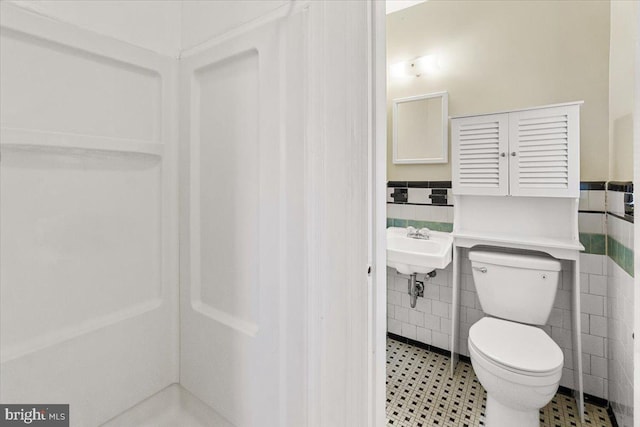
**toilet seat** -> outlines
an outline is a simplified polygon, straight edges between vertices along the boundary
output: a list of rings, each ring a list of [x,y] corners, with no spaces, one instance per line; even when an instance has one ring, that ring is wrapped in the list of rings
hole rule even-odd
[[[560,348],[544,331],[536,327],[490,317],[486,317],[472,325],[469,331],[469,344],[475,351],[489,362],[514,373],[527,376],[548,376],[560,371],[563,365],[564,357]]]

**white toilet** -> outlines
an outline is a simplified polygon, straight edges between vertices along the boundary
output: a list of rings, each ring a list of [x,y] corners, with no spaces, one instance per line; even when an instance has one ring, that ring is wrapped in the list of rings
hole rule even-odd
[[[468,342],[471,361],[479,381],[487,391],[486,415],[485,426],[490,427],[539,427],[539,410],[551,400],[556,392],[561,378],[563,363],[563,353],[557,344],[542,330],[534,325],[544,325],[548,318],[555,298],[561,266],[560,261],[546,256],[477,250],[471,250],[469,254],[476,288],[483,311],[491,317],[485,317],[470,327]]]

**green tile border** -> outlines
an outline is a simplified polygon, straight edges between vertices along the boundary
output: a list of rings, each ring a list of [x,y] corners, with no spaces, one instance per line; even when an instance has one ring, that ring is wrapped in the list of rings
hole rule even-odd
[[[606,255],[606,236],[603,234],[579,233],[579,238],[580,242],[585,248],[584,253],[591,254]]]
[[[607,242],[607,250],[608,256],[626,272],[631,276],[634,277],[634,251],[626,247],[612,237],[608,237]]]
[[[404,228],[408,226],[411,226],[419,229],[425,227],[431,230],[435,231],[448,232],[452,232],[453,228],[453,223],[442,222],[424,221],[410,220],[391,218],[387,218],[387,227],[400,227]]]
[[[601,234],[579,233],[579,238],[585,249],[583,253],[603,255],[607,255],[626,272],[633,277],[634,275],[634,251],[626,247],[612,237]]]
[[[579,240],[586,249],[582,252],[588,254],[607,255],[626,272],[634,278],[634,251],[624,246],[614,239],[603,234],[591,233],[579,233]],[[412,226],[419,229],[425,227],[435,231],[452,232],[453,228],[453,224],[444,222],[422,221],[391,218],[387,218],[387,227],[403,227]]]

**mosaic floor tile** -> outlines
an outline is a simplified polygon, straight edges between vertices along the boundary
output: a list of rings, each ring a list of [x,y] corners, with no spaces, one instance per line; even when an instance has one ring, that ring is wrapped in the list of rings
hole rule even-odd
[[[387,377],[386,404],[387,426],[402,427],[471,427],[484,426],[484,416],[486,404],[486,394],[469,363],[459,361],[453,376],[449,376],[449,357],[388,338],[387,343]],[[540,411],[540,425],[544,427],[568,427],[580,425],[578,411],[575,400],[569,396],[557,394],[552,401]],[[585,425],[597,427],[613,427],[605,409],[588,403],[585,406]]]

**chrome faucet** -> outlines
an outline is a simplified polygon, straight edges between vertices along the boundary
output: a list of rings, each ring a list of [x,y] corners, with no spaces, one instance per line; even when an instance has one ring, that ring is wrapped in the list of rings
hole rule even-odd
[[[410,227],[407,227],[407,237],[411,238],[427,240],[430,238],[430,231],[428,228],[424,227],[418,230],[412,226],[408,226]]]

